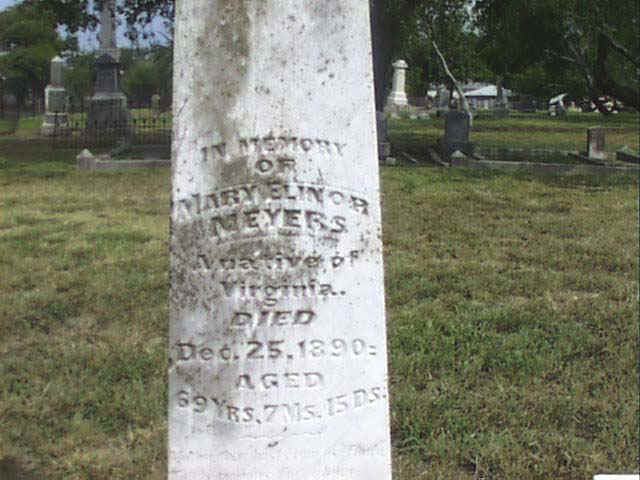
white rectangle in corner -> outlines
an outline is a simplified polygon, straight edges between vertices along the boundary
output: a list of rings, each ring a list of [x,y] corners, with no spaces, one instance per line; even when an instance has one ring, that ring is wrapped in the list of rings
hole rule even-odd
[[[640,480],[640,474],[625,474],[627,475],[619,474],[600,474],[594,476],[594,480]]]

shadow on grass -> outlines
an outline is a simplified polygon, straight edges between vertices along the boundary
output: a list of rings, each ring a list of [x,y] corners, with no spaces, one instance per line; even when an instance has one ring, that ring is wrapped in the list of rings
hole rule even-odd
[[[43,480],[45,477],[39,473],[34,472],[32,468],[25,466],[19,459],[12,457],[5,457],[0,459],[0,479],[5,480]]]

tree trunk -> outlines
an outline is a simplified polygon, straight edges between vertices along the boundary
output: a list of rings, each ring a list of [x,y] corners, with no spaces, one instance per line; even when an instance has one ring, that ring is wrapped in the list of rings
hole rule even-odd
[[[380,111],[384,110],[386,87],[389,79],[388,76],[392,53],[391,48],[391,38],[389,21],[385,19],[383,9],[385,3],[381,0],[369,0],[370,10],[370,19],[372,42],[372,50],[374,85],[376,110]]]
[[[607,69],[606,64],[611,45],[611,39],[601,32],[598,37],[596,64],[594,71],[594,82],[598,90],[623,102],[624,104],[633,108],[637,111],[640,111],[640,91],[636,88],[628,87],[617,82],[610,75]]]
[[[458,93],[459,97],[459,103],[462,110],[466,112],[469,118],[469,126],[471,129],[473,122],[473,115],[472,113],[461,86],[452,74],[448,67],[447,63],[444,57],[440,51],[435,41],[431,40],[433,46],[442,63],[445,72]],[[450,98],[450,104],[453,97],[451,93]]]
[[[612,112],[612,110],[609,110],[604,103],[600,101],[599,97],[594,93],[593,92],[590,96],[591,100],[594,104],[599,112],[604,115],[610,115]]]

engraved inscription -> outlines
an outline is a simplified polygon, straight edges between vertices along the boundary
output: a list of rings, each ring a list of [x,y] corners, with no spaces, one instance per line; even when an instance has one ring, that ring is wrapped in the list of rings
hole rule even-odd
[[[250,257],[246,256],[242,257],[229,256],[217,258],[201,252],[197,257],[197,265],[194,269],[207,271],[218,270],[222,273],[239,272],[248,272],[252,273],[261,271],[274,272],[281,272],[299,268],[314,269],[325,266],[330,266],[335,269],[348,265],[352,267],[361,255],[361,250],[352,250],[345,255],[337,253],[329,256],[302,253],[290,255],[286,255],[280,252],[273,254],[266,250],[256,252],[256,256]]]
[[[251,340],[234,343],[226,343],[218,347],[203,345],[197,345],[192,342],[178,342],[174,345],[177,363],[192,361],[213,362],[227,363],[232,362],[254,360],[274,360],[285,359],[289,361],[301,359],[363,359],[378,355],[378,347],[360,338],[351,340],[342,338],[324,339],[311,338],[298,341],[294,344],[283,339],[271,339],[263,341]]]
[[[271,283],[259,284],[248,281],[227,279],[219,282],[226,298],[250,299],[249,298],[262,300],[265,306],[275,306],[279,300],[285,299],[310,298],[324,298],[335,296],[345,295],[347,291],[341,290],[337,290],[329,283],[320,283],[311,278],[308,282],[297,282],[283,278],[280,283]]]
[[[234,312],[230,325],[235,328],[252,327],[272,327],[292,325],[308,325],[312,323],[316,317],[315,312],[308,310],[287,311],[277,310],[264,310],[255,312],[242,312],[238,311]]]
[[[280,202],[290,201],[305,202],[318,206],[344,206],[353,211],[367,216],[369,212],[369,201],[359,196],[341,189],[320,185],[300,183],[267,182],[259,184],[250,184],[227,188],[203,194],[194,194],[187,198],[179,199],[180,210],[181,216],[192,217],[226,207],[236,207],[257,206]]]
[[[377,405],[388,397],[384,386],[374,386],[367,388],[359,388],[348,393],[328,397],[315,403],[304,403],[300,402],[253,405],[234,405],[219,396],[207,396],[182,390],[177,395],[177,403],[180,408],[189,409],[198,414],[211,413],[215,419],[222,422],[267,424],[272,423],[286,424],[316,420],[325,417],[333,417],[346,414],[364,407]]]
[[[219,159],[229,162],[235,157],[240,157],[254,154],[269,155],[320,154],[324,156],[332,156],[343,157],[346,144],[324,139],[286,135],[269,135],[240,138],[232,145],[222,142],[206,145],[200,149],[203,162]]]
[[[316,389],[324,386],[324,376],[318,372],[310,372],[294,373],[288,372],[283,374],[273,373],[267,373],[260,375],[243,374],[239,376],[236,382],[236,388],[240,389],[257,390],[267,390],[275,388],[298,389]]]

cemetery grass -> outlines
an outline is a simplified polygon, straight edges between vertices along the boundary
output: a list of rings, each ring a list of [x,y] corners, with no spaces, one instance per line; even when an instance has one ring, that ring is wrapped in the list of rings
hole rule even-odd
[[[429,168],[385,168],[382,172],[386,293],[390,356],[391,418],[395,479],[585,479],[597,472],[630,472],[637,466],[638,436],[637,334],[637,274],[638,270],[637,183],[627,177],[558,176],[548,177]],[[165,479],[166,459],[166,358],[168,318],[168,257],[169,169],[99,172],[76,171],[70,152],[52,152],[33,142],[0,142],[0,425],[0,473],[19,472],[32,479]]]

